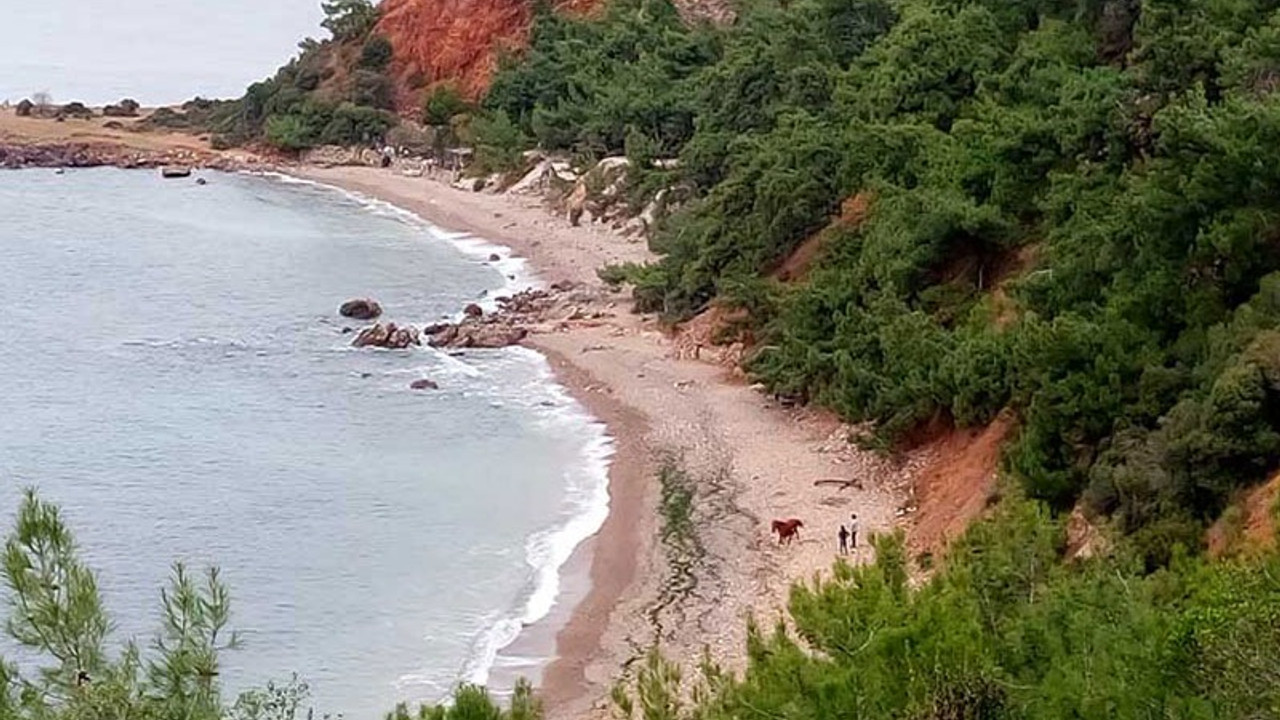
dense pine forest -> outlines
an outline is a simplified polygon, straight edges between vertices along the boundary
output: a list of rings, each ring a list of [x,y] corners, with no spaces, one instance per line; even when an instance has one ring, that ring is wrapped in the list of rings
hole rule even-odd
[[[664,1],[616,0],[594,21],[541,15],[528,51],[510,57],[485,100],[477,142],[497,159],[534,146],[590,158],[625,153],[643,173],[632,185],[637,206],[663,188],[674,209],[650,242],[663,259],[652,266],[609,269],[634,284],[637,307],[678,322],[717,305],[747,319],[725,331],[752,340],[748,370],[774,390],[834,409],[850,421],[871,421],[870,441],[890,450],[925,423],[982,424],[1009,408],[1020,422],[1003,458],[1009,498],[942,557],[916,590],[907,579],[923,569],[900,539],[882,539],[872,568],[839,568],[831,581],[792,593],[793,631],[755,632],[746,676],[734,680],[709,670],[694,703],[681,708],[673,670],[656,656],[620,705],[644,718],[1255,718],[1280,716],[1276,635],[1280,579],[1275,554],[1213,561],[1203,558],[1205,526],[1280,465],[1280,104],[1280,2],[1249,0],[808,0],[740,5],[737,23],[727,28],[689,26]],[[1068,560],[1064,515],[1076,506],[1105,527],[1115,543],[1107,557]]]
[[[1196,549],[1205,522],[1217,517],[1236,490],[1259,482],[1280,462],[1280,169],[1280,3],[1254,0],[1130,1],[811,0],[748,4],[732,28],[689,27],[661,0],[617,0],[597,22],[541,16],[528,52],[511,58],[489,92],[480,143],[510,149],[535,146],[590,156],[626,153],[642,168],[656,158],[679,158],[676,169],[649,169],[635,193],[670,187],[680,202],[651,242],[664,258],[651,267],[625,268],[640,308],[679,321],[716,304],[747,309],[754,350],[748,369],[775,390],[833,408],[851,421],[875,421],[875,441],[889,445],[922,423],[941,418],[962,426],[985,423],[1004,407],[1017,411],[1021,430],[1006,454],[1006,468],[1032,496],[1062,511],[1082,500],[1139,544],[1150,568],[1166,564],[1176,543]]]

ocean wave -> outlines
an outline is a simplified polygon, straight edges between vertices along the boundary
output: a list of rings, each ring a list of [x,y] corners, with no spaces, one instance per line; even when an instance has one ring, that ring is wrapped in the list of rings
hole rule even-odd
[[[430,369],[433,373],[477,378],[491,374],[504,380],[483,391],[495,401],[523,404],[540,424],[565,430],[570,437],[586,437],[577,462],[564,471],[565,491],[560,517],[551,525],[530,535],[524,543],[525,562],[531,570],[531,581],[516,607],[491,614],[462,666],[461,681],[482,685],[486,684],[495,665],[527,667],[539,664],[551,658],[505,657],[501,653],[519,637],[523,629],[548,617],[561,595],[562,570],[580,544],[598,532],[609,515],[608,469],[616,447],[604,424],[588,413],[555,379],[547,359],[540,352],[517,346],[490,353],[477,353],[480,363],[466,362],[438,350],[433,358],[441,364]],[[469,234],[445,230],[407,209],[344,188],[279,173],[254,173],[280,182],[318,187],[343,196],[370,211],[425,229],[434,238],[450,243],[465,256],[490,263],[503,276],[504,286],[487,294],[478,304],[490,311],[496,308],[496,297],[543,285],[524,259],[514,256],[510,248]],[[536,367],[534,376],[524,385],[513,385],[502,365],[511,361]],[[400,678],[401,682],[414,684],[422,680],[411,674]],[[488,261],[493,254],[501,260]]]
[[[476,640],[472,655],[463,667],[463,680],[475,684],[486,684],[495,665],[517,658],[502,658],[501,652],[518,638],[523,629],[546,618],[555,606],[561,593],[562,570],[580,544],[598,532],[609,514],[608,472],[615,445],[604,424],[593,417],[557,383],[545,357],[533,350],[518,347],[508,349],[507,354],[536,364],[539,371],[534,381],[540,386],[544,400],[537,401],[537,415],[541,421],[572,429],[574,437],[587,437],[577,463],[565,471],[565,495],[560,519],[554,524],[529,536],[525,543],[525,561],[532,571],[531,583],[520,604],[510,612],[492,619],[488,628]],[[519,658],[519,665],[531,664],[528,658]]]

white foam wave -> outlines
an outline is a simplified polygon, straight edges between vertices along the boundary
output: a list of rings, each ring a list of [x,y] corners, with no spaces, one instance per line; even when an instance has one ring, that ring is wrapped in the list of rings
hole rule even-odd
[[[521,606],[508,615],[493,618],[489,629],[478,638],[472,656],[464,667],[463,678],[470,683],[485,685],[495,664],[530,664],[527,658],[499,658],[501,651],[517,639],[522,629],[548,617],[561,593],[561,571],[579,545],[600,530],[609,513],[608,469],[616,447],[605,426],[588,413],[555,380],[546,359],[535,351],[518,347],[509,349],[509,354],[537,363],[539,371],[536,381],[545,391],[540,394],[550,400],[550,405],[538,403],[540,419],[568,430],[576,437],[584,438],[579,461],[564,471],[566,486],[560,519],[553,525],[531,535],[525,542],[525,560],[533,572],[531,586]]]
[[[593,417],[557,383],[545,357],[532,349],[512,347],[488,355],[489,361],[511,359],[537,367],[535,379],[523,388],[512,388],[508,382],[492,390],[506,402],[517,396],[532,408],[540,421],[564,430],[569,437],[584,438],[579,461],[564,471],[565,493],[559,518],[554,524],[531,535],[525,542],[525,561],[532,571],[531,584],[519,608],[491,616],[463,667],[462,678],[465,682],[486,685],[494,665],[527,667],[538,664],[550,658],[500,657],[501,651],[515,641],[523,629],[549,616],[561,593],[561,570],[581,543],[599,531],[609,513],[608,469],[616,447],[604,424]],[[496,306],[496,297],[542,284],[523,259],[513,255],[510,248],[468,234],[445,230],[404,208],[339,187],[279,173],[253,173],[286,183],[314,186],[345,196],[369,210],[427,229],[432,236],[450,243],[466,256],[489,262],[503,275],[505,285],[478,304],[490,310]],[[474,378],[485,374],[483,370],[437,350],[438,359],[448,371]],[[414,675],[405,675],[400,682],[413,682]],[[493,255],[500,257],[498,261],[488,260]]]

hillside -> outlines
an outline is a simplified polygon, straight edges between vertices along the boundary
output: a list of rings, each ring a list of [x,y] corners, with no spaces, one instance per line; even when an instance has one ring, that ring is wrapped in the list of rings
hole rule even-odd
[[[515,51],[525,45],[533,19],[535,2],[529,0],[385,0],[379,8],[381,16],[374,31],[389,40],[393,49],[392,72],[397,81],[398,103],[402,109],[416,108],[423,88],[442,83],[454,85],[467,100],[476,100],[485,92],[502,53]],[[585,14],[600,6],[602,0],[562,0],[554,5],[554,11],[576,15]]]

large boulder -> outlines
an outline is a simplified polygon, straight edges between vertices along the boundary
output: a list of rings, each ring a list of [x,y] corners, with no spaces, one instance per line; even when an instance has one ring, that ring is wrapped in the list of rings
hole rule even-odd
[[[382,312],[380,304],[374,300],[366,298],[359,298],[346,301],[339,307],[339,313],[341,316],[360,320],[371,320],[380,316]]]
[[[32,115],[35,107],[34,103],[28,99],[24,99],[16,105],[15,111],[17,116],[22,117],[28,117]]]
[[[438,390],[439,387],[438,383],[430,379],[419,379],[410,383],[410,388],[416,390]]]
[[[478,304],[470,303],[464,309],[464,315],[468,318],[472,318],[477,319],[482,317],[484,313],[482,308]]]
[[[528,336],[528,329],[504,323],[466,323],[451,326],[430,336],[427,343],[432,347],[479,348],[491,349],[507,347],[518,344]]]
[[[356,337],[352,342],[352,346],[357,347],[385,347],[389,337],[389,328],[379,323],[360,331]]]

